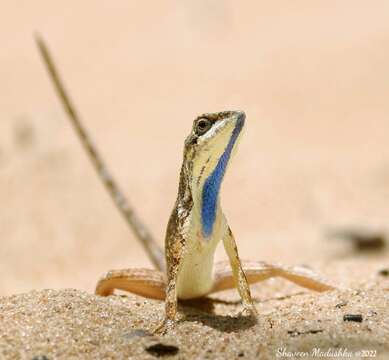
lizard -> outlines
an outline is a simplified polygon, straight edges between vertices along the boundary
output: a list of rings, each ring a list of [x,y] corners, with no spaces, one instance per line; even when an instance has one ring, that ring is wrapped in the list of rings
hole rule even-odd
[[[244,261],[240,259],[235,239],[230,227],[221,207],[220,192],[223,179],[242,134],[246,119],[244,111],[226,111],[203,114],[195,118],[191,131],[184,144],[183,161],[179,178],[178,195],[167,226],[165,241],[165,255],[131,207],[107,169],[101,157],[80,121],[79,117],[64,88],[47,47],[41,37],[37,36],[36,41],[41,55],[52,79],[56,90],[81,142],[87,151],[101,179],[138,239],[140,240],[156,269],[133,268],[109,271],[98,280],[95,291],[96,295],[107,296],[113,294],[115,289],[124,290],[148,298],[165,300],[165,316],[163,322],[156,328],[156,332],[165,332],[176,323],[178,315],[178,300],[200,298],[222,290],[237,288],[243,305],[242,314],[257,317],[257,311],[250,292],[250,285],[274,277],[282,277],[303,287],[320,292],[337,288],[310,269],[300,266],[287,266],[259,261]],[[214,256],[217,245],[223,242],[229,261],[214,263]]]

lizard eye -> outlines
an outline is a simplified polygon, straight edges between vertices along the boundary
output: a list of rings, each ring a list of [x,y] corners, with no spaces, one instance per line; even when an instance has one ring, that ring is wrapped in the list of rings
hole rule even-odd
[[[211,121],[205,118],[201,118],[197,123],[195,129],[196,134],[198,135],[202,135],[207,132],[210,128],[212,124]]]

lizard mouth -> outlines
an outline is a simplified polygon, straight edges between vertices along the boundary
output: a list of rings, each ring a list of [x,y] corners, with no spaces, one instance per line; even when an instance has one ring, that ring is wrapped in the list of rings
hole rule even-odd
[[[240,132],[244,125],[246,117],[245,113],[242,111],[236,111],[237,115],[237,122],[236,127],[238,127],[240,128],[239,132]]]

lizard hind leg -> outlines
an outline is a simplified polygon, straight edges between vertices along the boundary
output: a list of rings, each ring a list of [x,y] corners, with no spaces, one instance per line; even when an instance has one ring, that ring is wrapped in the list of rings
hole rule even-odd
[[[290,281],[298,285],[308,289],[320,292],[337,289],[336,287],[325,280],[309,268],[298,266],[289,267],[280,265],[276,265],[258,261],[242,261],[242,266],[249,284],[253,284],[262,281],[275,277],[280,277]],[[215,277],[214,286],[211,292],[215,292],[228,289],[234,288],[233,274],[226,262],[220,262],[215,265]]]
[[[112,295],[115,289],[127,291],[139,295],[149,298],[164,300],[165,298],[165,292],[166,284],[163,273],[157,270],[133,268],[135,269],[112,270],[106,273],[97,283],[95,293],[97,295],[105,296]]]

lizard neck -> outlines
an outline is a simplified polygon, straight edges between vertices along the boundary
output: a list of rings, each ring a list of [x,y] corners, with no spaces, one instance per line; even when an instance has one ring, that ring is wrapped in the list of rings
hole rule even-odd
[[[191,224],[196,230],[197,237],[205,242],[212,242],[212,240],[215,236],[220,238],[218,227],[223,216],[220,201],[220,184],[215,186],[209,182],[205,182],[202,187],[194,186],[191,189],[193,201],[193,207],[191,213]]]
[[[207,239],[213,235],[215,225],[218,221],[218,217],[222,216],[222,213],[220,205],[220,193],[221,185],[235,145],[243,126],[243,122],[238,122],[234,129],[224,150],[219,157],[215,156],[212,154],[206,155],[207,159],[199,159],[203,164],[201,173],[205,171],[207,172],[207,176],[202,179],[194,181],[192,180],[192,185],[191,189],[196,208],[200,208],[200,220],[202,227],[202,233],[205,239]],[[210,172],[206,171],[207,165],[212,171]]]
[[[190,156],[184,156],[184,161],[181,169],[178,194],[176,205],[178,212],[185,215],[188,221],[182,222],[182,226],[186,228],[186,232],[188,236],[188,241],[195,240],[199,241],[210,242],[215,236],[220,238],[218,231],[215,231],[223,216],[220,204],[220,189],[228,159],[219,158],[215,167],[215,160],[209,160],[205,162],[215,168],[206,179],[200,179],[194,174],[196,171],[196,162],[193,162]]]

